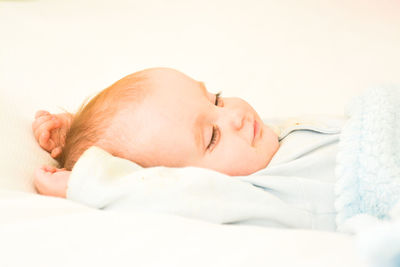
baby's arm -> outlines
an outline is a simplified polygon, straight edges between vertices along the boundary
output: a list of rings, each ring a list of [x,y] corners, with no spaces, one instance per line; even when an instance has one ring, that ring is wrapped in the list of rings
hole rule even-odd
[[[128,160],[115,157],[106,152],[96,147],[91,147],[89,153],[85,152],[85,157],[79,159],[72,172],[50,166],[44,166],[36,170],[34,176],[34,184],[39,194],[66,198],[69,190],[68,198],[96,208],[105,208],[103,206],[114,203],[109,199],[116,198],[120,198],[121,194],[126,194],[126,190],[129,190],[129,186],[133,180],[129,178],[129,175],[144,169],[142,167]],[[115,189],[116,185],[122,185],[123,190]],[[72,182],[70,178],[73,174],[74,178]],[[136,189],[141,187],[135,187]]]
[[[210,170],[193,167],[178,168],[158,167],[143,168],[133,162],[120,158],[115,157],[98,147],[91,147],[80,157],[71,172],[56,171],[48,176],[46,189],[53,188],[53,192],[44,194],[56,196],[59,189],[64,191],[63,197],[91,207],[106,210],[123,210],[128,211],[147,210],[185,216],[217,223],[230,223],[262,218],[284,226],[298,225],[298,216],[304,216],[304,212],[292,207],[277,197],[249,183],[234,179],[230,176]],[[301,222],[308,221],[303,218]],[[42,176],[39,171],[38,176]]]
[[[54,114],[50,114],[49,112],[40,110],[35,114],[35,120],[32,125],[32,129],[34,133],[36,139],[40,146],[45,150],[50,153],[53,158],[59,156],[65,143],[65,138],[70,126],[74,115],[68,113]]]

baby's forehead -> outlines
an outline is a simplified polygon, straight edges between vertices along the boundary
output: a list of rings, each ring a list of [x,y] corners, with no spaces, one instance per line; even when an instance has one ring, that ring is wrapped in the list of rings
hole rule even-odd
[[[137,80],[130,77],[125,77],[133,82],[124,83],[123,85],[132,92],[127,100],[118,101],[121,108],[122,109],[126,107],[132,112],[138,113],[143,107],[148,113],[152,113],[156,110],[171,114],[170,112],[178,108],[177,106],[185,107],[191,109],[188,105],[193,105],[197,106],[198,101],[207,101],[207,91],[203,83],[195,80],[174,69],[162,68],[147,69],[141,73],[143,78],[139,84]],[[137,87],[140,97],[134,96],[137,94],[136,90],[131,90],[134,86],[135,83]]]

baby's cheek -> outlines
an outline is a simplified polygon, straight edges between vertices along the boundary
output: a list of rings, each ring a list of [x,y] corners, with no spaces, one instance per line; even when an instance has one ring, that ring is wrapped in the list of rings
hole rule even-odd
[[[221,165],[220,167],[223,171],[221,172],[234,176],[242,176],[249,175],[259,170],[264,166],[256,155],[255,153],[248,154],[240,153],[231,153],[228,157],[221,161]]]

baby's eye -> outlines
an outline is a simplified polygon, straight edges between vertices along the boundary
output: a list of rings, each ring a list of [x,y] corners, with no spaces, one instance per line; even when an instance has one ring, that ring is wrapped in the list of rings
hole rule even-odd
[[[222,98],[221,100],[220,96],[222,92],[218,92],[216,95],[215,101],[215,105],[218,106],[222,107],[223,105]]]
[[[212,134],[211,139],[208,146],[207,145],[207,150],[214,147],[217,142],[220,135],[220,131],[218,127],[217,126],[213,126]],[[218,106],[222,107],[223,105],[222,98],[221,100],[220,96],[222,92],[217,92],[219,93],[215,94],[215,105]]]
[[[212,136],[209,144],[207,147],[207,150],[214,147],[214,146],[217,142],[218,138],[219,138],[220,134],[219,128],[217,126],[213,126]]]

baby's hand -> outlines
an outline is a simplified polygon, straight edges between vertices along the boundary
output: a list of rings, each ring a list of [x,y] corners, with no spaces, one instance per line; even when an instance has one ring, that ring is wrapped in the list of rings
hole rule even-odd
[[[71,172],[64,169],[60,169],[49,166],[44,166],[35,171],[34,184],[38,192],[43,195],[49,196],[53,196],[57,197],[66,198],[66,194],[69,177]]]
[[[69,130],[72,119],[72,115],[67,113],[57,114],[50,114],[49,112],[40,110],[41,111],[36,112],[35,119],[32,125],[32,129],[34,133],[36,139],[40,146],[45,150],[50,153],[53,158],[56,158],[62,151],[62,149],[65,144],[65,139],[67,131]]]

